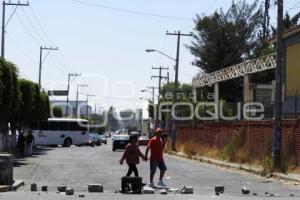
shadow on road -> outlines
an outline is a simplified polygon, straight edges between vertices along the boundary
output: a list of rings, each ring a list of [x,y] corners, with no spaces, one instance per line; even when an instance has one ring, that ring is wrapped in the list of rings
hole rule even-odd
[[[34,155],[30,158],[38,158],[40,156],[47,155],[48,151],[54,150],[52,149],[54,148],[44,147],[34,147],[33,154]],[[27,165],[29,164],[27,162],[26,164],[27,158],[28,157],[21,157],[15,156],[15,158],[13,162],[13,167],[21,167]]]

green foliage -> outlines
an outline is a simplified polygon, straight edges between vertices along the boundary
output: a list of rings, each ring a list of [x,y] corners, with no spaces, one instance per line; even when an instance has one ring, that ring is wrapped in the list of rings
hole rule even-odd
[[[241,146],[241,135],[239,131],[237,131],[237,132],[233,134],[233,136],[229,139],[221,152],[220,157],[225,160],[229,160],[227,161],[231,162],[236,160],[236,155],[238,151],[237,151]]]
[[[290,29],[298,26],[300,21],[300,12],[296,13],[295,15],[291,17],[289,13],[287,11],[286,14],[285,14],[283,22],[284,26],[284,30],[288,30]],[[272,26],[271,28],[272,30],[272,35],[275,36],[277,35],[277,27]]]
[[[53,117],[59,118],[63,117],[63,113],[62,108],[58,106],[55,106],[52,108],[53,112]]]
[[[15,65],[2,59],[0,59],[0,111],[1,109],[0,116],[0,121],[5,122],[5,121],[9,121],[16,113],[18,109],[19,101],[19,95],[17,78],[18,74],[17,67],[16,69]]]
[[[263,169],[262,174],[264,176],[270,174],[274,171],[273,164],[273,158],[268,156],[267,156],[263,158],[262,161],[262,165]]]
[[[249,58],[260,41],[258,40],[260,27],[263,21],[262,11],[258,7],[258,3],[254,2],[253,4],[249,5],[246,0],[241,0],[237,2],[233,1],[231,6],[226,13],[221,9],[208,16],[201,17],[197,14],[195,21],[196,25],[195,30],[198,33],[194,36],[194,40],[189,47],[191,54],[195,56],[194,65],[198,66],[204,73],[210,73],[242,62],[245,55]],[[242,93],[241,80],[235,79],[220,84],[220,96],[227,101],[238,101],[242,99]]]
[[[43,92],[40,92],[39,86],[35,83],[31,81],[23,79],[20,79],[19,81],[21,96],[21,100],[19,117],[19,121],[24,124],[30,124],[31,122],[44,120],[48,118],[50,115],[50,107],[49,98],[47,94]]]

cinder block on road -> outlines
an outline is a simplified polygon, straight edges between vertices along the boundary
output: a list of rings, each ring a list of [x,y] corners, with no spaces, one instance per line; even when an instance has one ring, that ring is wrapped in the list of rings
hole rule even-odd
[[[36,183],[32,183],[31,186],[31,192],[36,192],[37,190],[37,184]]]
[[[67,188],[67,186],[63,185],[59,186],[58,185],[57,190],[60,192],[65,192]]]
[[[155,192],[153,188],[146,186],[144,186],[143,191],[144,194],[154,194]]]
[[[193,187],[189,186],[185,186],[181,191],[181,194],[193,194]]]
[[[103,193],[104,188],[103,187],[101,184],[92,184],[88,185],[88,191],[91,193]]]
[[[42,191],[47,192],[48,190],[48,186],[42,186]]]
[[[70,196],[74,195],[74,189],[72,188],[67,188],[65,192],[66,195]]]
[[[250,193],[250,190],[248,188],[244,187],[242,187],[242,194],[244,194],[245,195]]]
[[[169,194],[167,193],[169,192],[165,189],[161,189],[160,192],[160,194],[165,195]]]
[[[225,189],[225,187],[221,185],[217,185],[216,187],[215,185],[215,193],[224,193]]]

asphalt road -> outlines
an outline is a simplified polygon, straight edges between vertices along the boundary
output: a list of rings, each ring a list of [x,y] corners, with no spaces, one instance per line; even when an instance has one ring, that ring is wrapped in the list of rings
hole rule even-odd
[[[122,176],[126,174],[127,169],[126,165],[120,166],[118,162],[122,154],[122,151],[112,152],[110,144],[98,147],[42,148],[35,157],[24,160],[19,160],[15,165],[14,173],[15,179],[20,179],[24,180],[26,185],[15,192],[0,194],[0,199],[66,199],[64,195],[55,193],[57,186],[63,184],[73,187],[77,195],[80,193],[84,193],[88,199],[96,199],[100,195],[104,199],[140,199],[140,196],[116,194],[114,192],[120,188],[120,181]],[[253,176],[237,172],[230,171],[206,164],[195,162],[172,156],[165,156],[165,158],[168,169],[165,179],[165,183],[172,188],[180,188],[186,185],[194,187],[195,195],[170,195],[164,196],[164,199],[198,199],[198,197],[206,199],[266,199],[265,192],[276,195],[278,199],[296,199],[300,198],[300,192],[299,187],[292,184],[282,183]],[[87,186],[92,183],[98,183],[104,186],[104,194],[96,195],[87,193]],[[149,163],[142,162],[138,167],[139,172],[146,184],[149,180]],[[31,183],[38,183],[39,190],[43,184],[49,186],[49,193],[33,193],[29,192]],[[214,185],[225,185],[225,193],[220,196],[214,196]],[[251,190],[251,194],[247,196],[241,195],[241,189],[244,185]],[[154,195],[144,195],[143,199],[159,199],[163,197],[159,194]],[[257,192],[257,197],[252,194]],[[294,197],[289,196],[294,193]]]

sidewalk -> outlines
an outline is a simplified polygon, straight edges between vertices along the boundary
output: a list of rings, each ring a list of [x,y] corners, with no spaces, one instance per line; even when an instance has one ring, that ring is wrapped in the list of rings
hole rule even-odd
[[[220,167],[228,169],[240,170],[249,173],[261,176],[262,174],[263,169],[259,167],[252,166],[248,164],[232,163],[231,163],[224,161],[206,157],[200,156],[192,156],[192,157],[180,152],[169,152],[168,154],[173,156],[177,156],[183,158],[191,160],[195,160],[201,162],[214,165]],[[296,185],[300,184],[300,174],[295,174],[289,173],[291,174],[286,174],[278,172],[276,172],[272,174],[272,178],[279,180],[285,181],[292,182]]]

